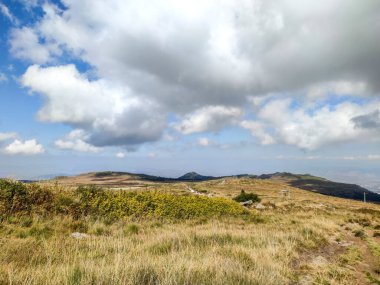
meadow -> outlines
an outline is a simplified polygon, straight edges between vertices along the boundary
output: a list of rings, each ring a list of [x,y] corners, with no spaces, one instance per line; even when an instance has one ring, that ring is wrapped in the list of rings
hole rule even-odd
[[[253,179],[230,179],[195,183],[152,183],[138,190],[113,190],[91,186],[68,186],[61,183],[26,184],[0,179],[0,244],[0,284],[216,284],[380,284],[380,206],[372,204],[330,197],[287,186],[277,181],[265,181]],[[242,191],[259,195],[261,209],[243,207],[232,199]],[[290,191],[290,197],[283,198],[279,191],[285,187]],[[188,187],[197,191],[198,195],[189,192]]]

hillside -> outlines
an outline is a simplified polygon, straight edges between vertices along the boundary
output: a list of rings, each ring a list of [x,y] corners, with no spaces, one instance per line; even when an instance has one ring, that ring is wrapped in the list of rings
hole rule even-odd
[[[267,179],[286,182],[288,185],[296,187],[302,189],[325,195],[363,201],[364,191],[366,194],[366,201],[380,203],[380,195],[362,187],[358,185],[354,184],[341,183],[330,181],[324,178],[313,176],[309,174],[294,174],[285,172],[283,173],[266,174],[258,177],[258,178],[263,179]]]
[[[190,172],[181,176],[176,179],[178,181],[205,181],[215,179],[217,178],[210,176],[204,176],[199,174],[195,172]]]
[[[295,174],[284,172],[279,172],[271,174],[263,174],[259,176],[246,174],[220,177],[206,176],[201,175],[195,172],[189,172],[177,178],[169,178],[143,174],[136,174],[125,172],[120,172],[106,171],[104,172],[98,172],[83,174],[77,176],[65,177],[61,177],[55,180],[62,184],[74,186],[93,184],[108,187],[119,188],[128,187],[130,188],[153,187],[155,183],[165,182],[165,183],[188,182],[212,181],[212,180],[237,178],[242,179],[267,180],[284,182],[289,186],[293,186],[305,190],[331,196],[356,200],[362,201],[364,191],[368,202],[373,202],[380,203],[380,194],[375,193],[358,185],[352,184],[333,182],[321,177],[314,176],[309,174]]]
[[[140,190],[112,190],[93,187],[67,187],[62,184],[25,184],[0,180],[0,214],[1,218],[0,237],[3,246],[0,255],[0,284],[47,284],[78,284],[82,285],[99,284],[134,285],[174,284],[241,285],[316,284],[349,285],[354,284],[378,284],[380,280],[379,270],[380,258],[380,205],[331,197],[293,187],[280,180],[230,177],[199,182],[148,183]],[[242,191],[258,194],[261,200],[260,204],[245,208],[231,199]],[[285,187],[291,192],[290,197],[282,197],[281,192]],[[126,178],[125,174],[114,173],[110,176]],[[110,175],[102,174],[95,178],[103,178]]]

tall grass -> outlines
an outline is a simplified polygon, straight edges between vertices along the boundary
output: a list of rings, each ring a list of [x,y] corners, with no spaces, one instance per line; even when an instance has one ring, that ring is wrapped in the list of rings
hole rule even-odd
[[[182,193],[159,191],[112,191],[91,187],[84,187],[74,190],[36,185],[28,185],[10,181],[0,181],[0,214],[2,218],[0,225],[0,284],[81,284],[85,285],[102,284],[130,285],[151,284],[169,285],[180,284],[264,284],[268,285],[287,284],[302,284],[305,274],[316,284],[352,284],[353,278],[349,266],[361,261],[356,252],[346,252],[344,257],[330,260],[324,266],[312,267],[313,254],[330,245],[331,239],[342,234],[342,225],[348,219],[362,222],[370,213],[360,213],[350,217],[345,209],[330,211],[306,206],[304,201],[280,202],[270,210],[258,214],[256,210],[248,211],[231,199],[194,196]],[[87,233],[87,238],[75,239],[70,235],[74,232]],[[215,192],[220,186],[216,184],[209,190]],[[373,225],[380,222],[372,217]],[[237,194],[241,185],[233,189]],[[307,193],[308,200],[314,194]],[[161,187],[169,189],[169,184]]]

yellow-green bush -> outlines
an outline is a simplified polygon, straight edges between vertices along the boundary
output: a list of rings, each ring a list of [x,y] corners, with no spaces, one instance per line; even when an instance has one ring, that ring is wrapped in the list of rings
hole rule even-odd
[[[112,221],[118,219],[129,217],[138,219],[143,218],[174,219],[206,218],[224,216],[236,216],[246,214],[249,212],[235,202],[224,198],[211,198],[203,196],[185,195],[178,195],[166,192],[148,191],[124,191],[106,190],[92,186],[84,187],[80,187],[75,191],[60,191],[52,186],[42,186],[35,184],[24,184],[19,182],[8,180],[0,180],[0,215],[4,217],[14,216],[35,215],[54,215],[59,214],[72,216],[75,219],[80,217],[89,216],[96,218],[101,218]]]
[[[46,214],[52,210],[54,197],[53,193],[48,189],[35,184],[26,184],[19,182],[8,180],[0,179],[0,213],[2,216],[17,215],[28,215],[32,213],[41,214]]]
[[[80,198],[81,206],[84,214],[99,216],[115,219],[126,217],[131,217],[140,218],[149,217],[173,219],[184,219],[200,217],[232,216],[236,216],[248,213],[245,209],[235,202],[224,198],[212,198],[201,196],[188,195],[186,196],[163,192],[143,191],[116,191],[104,190],[94,187],[80,187],[77,191]]]

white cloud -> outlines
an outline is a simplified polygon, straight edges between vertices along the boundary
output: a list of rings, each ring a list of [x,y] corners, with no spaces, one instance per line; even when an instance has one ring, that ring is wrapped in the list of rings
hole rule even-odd
[[[358,127],[353,119],[358,116],[370,113],[380,108],[380,101],[371,102],[364,105],[355,103],[347,102],[340,103],[333,107],[327,104],[310,109],[301,105],[297,107],[292,106],[293,101],[288,98],[286,99],[275,99],[265,104],[259,111],[257,115],[257,121],[247,121],[243,122],[242,126],[248,129],[253,126],[254,127],[252,133],[264,142],[263,137],[266,134],[264,130],[272,129],[276,140],[283,143],[296,146],[303,149],[314,150],[323,146],[333,144],[354,141],[380,139],[380,132]]]
[[[275,140],[270,134],[266,132],[265,127],[264,125],[258,122],[252,121],[242,121],[240,125],[242,127],[249,130],[253,136],[255,136],[259,141],[262,145],[267,145],[274,144]]]
[[[368,94],[369,90],[366,82],[362,81],[358,82],[344,81],[333,81],[335,82],[330,82],[318,84],[311,86],[307,91],[307,96],[311,99],[322,99],[327,98],[328,94],[341,95],[350,95],[348,96],[357,95],[362,96]]]
[[[201,146],[206,147],[211,145],[214,143],[211,140],[205,137],[201,137],[203,138],[199,138],[197,142],[198,145]]]
[[[380,160],[380,154],[371,154],[366,157],[370,160]]]
[[[201,132],[212,131],[218,131],[228,125],[234,124],[241,117],[243,113],[240,109],[235,107],[215,106],[206,106],[188,115],[179,123],[174,125],[175,129],[185,134],[189,134]]]
[[[126,157],[126,153],[124,152],[118,152],[116,155],[116,157],[121,159]]]
[[[132,145],[155,140],[159,138],[165,126],[165,116],[154,102],[132,94],[128,87],[118,87],[105,80],[90,81],[87,77],[79,73],[74,65],[70,65],[44,68],[33,64],[24,74],[21,81],[23,85],[28,87],[33,91],[42,94],[45,102],[43,107],[38,111],[38,117],[41,121],[60,122],[85,130],[89,134],[87,142],[95,146],[118,145]]]
[[[300,95],[320,100],[330,93],[353,96],[376,95],[380,90],[380,82],[377,76],[380,72],[380,41],[376,40],[380,32],[378,21],[379,1],[336,0],[304,1],[243,0],[237,5],[235,0],[211,1],[137,0],[83,1],[65,0],[61,9],[50,3],[43,5],[44,14],[32,25],[11,31],[11,53],[16,57],[41,64],[61,62],[61,55],[65,55],[64,62],[72,58],[87,63],[95,80],[90,80],[72,65],[49,67],[31,66],[23,76],[23,85],[42,95],[44,103],[38,114],[40,120],[67,124],[86,131],[89,135],[86,143],[96,146],[118,145],[127,146],[158,140],[167,126],[166,117],[171,113],[183,119],[173,127],[184,134],[222,130],[226,126],[238,123],[248,98],[262,97],[261,104],[265,105],[255,123],[247,121],[241,125],[250,130],[262,144],[282,142],[306,149],[314,149],[328,144],[359,139],[364,130],[355,129],[349,116],[362,114],[359,106],[340,105],[333,111],[326,105],[311,112],[304,106],[294,110],[284,100],[266,104],[266,95],[274,93],[291,96]],[[331,120],[337,120],[335,128],[331,128]]]
[[[11,30],[10,39],[10,51],[12,55],[18,58],[40,64],[46,63],[52,61],[54,56],[60,55],[61,51],[58,46],[52,43],[41,43],[37,33],[34,29],[27,27],[16,29]]]
[[[11,13],[8,7],[1,2],[0,3],[0,11],[7,19],[8,17],[8,20],[17,25],[19,24],[19,22],[17,18]]]
[[[0,83],[3,83],[8,81],[8,80],[7,76],[3,73],[0,72]]]
[[[24,7],[27,11],[31,11],[31,9],[38,6],[40,1],[38,0],[16,0],[20,2],[24,5]]]
[[[43,146],[36,141],[36,139],[27,140],[23,141],[16,139],[10,144],[6,147],[5,148],[5,153],[12,155],[20,154],[27,155],[32,155],[41,154],[45,152],[45,150]]]
[[[257,0],[243,0],[237,6],[234,0],[218,1],[214,0],[197,2],[186,0],[182,1],[142,0],[83,1],[65,0],[63,11],[50,4],[43,5],[45,15],[34,27],[42,39],[49,43],[56,42],[64,49],[94,66],[102,77],[117,79],[124,83],[126,79],[133,88],[159,93],[164,97],[176,90],[184,103],[204,101],[209,105],[230,101],[232,93],[237,101],[249,93],[259,94],[280,90],[292,90],[321,82],[347,80],[358,82],[362,81],[370,87],[379,90],[380,86],[375,75],[379,70],[378,52],[380,43],[375,40],[380,31],[380,26],[376,25],[380,6],[378,1],[337,0],[305,1],[296,3],[292,0],[277,1]],[[175,98],[176,104],[181,100]]]
[[[0,142],[2,142],[10,139],[14,139],[17,135],[18,134],[11,132],[7,132],[9,133],[0,133]]]
[[[83,130],[73,130],[67,135],[66,135],[64,139],[62,139],[55,141],[55,146],[61,149],[68,150],[72,150],[82,152],[99,152],[100,148],[94,146],[84,141],[89,138],[88,137]]]

